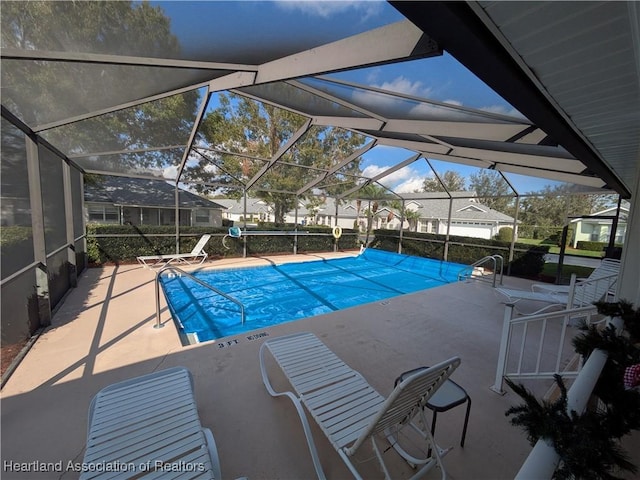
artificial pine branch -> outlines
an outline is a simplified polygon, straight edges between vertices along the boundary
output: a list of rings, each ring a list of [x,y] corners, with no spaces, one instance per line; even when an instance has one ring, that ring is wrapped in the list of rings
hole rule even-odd
[[[558,374],[554,378],[560,390],[560,396],[556,401],[550,402],[543,400],[541,404],[536,397],[521,384],[516,384],[509,379],[504,379],[508,386],[526,402],[517,406],[513,406],[505,412],[506,416],[514,415],[510,421],[512,425],[521,427],[526,431],[528,440],[532,446],[541,438],[553,440],[558,436],[558,428],[562,429],[564,424],[570,421],[566,412],[567,402],[566,388],[562,379]]]
[[[613,317],[619,317],[623,320],[624,328],[629,334],[632,343],[636,343],[640,342],[640,308],[634,309],[633,304],[626,300],[622,299],[616,302],[607,302],[603,301],[595,302],[598,312],[603,315]]]
[[[510,388],[523,399],[525,403],[511,408],[504,415],[513,415],[511,423],[524,429],[531,444],[542,438],[550,440],[561,459],[561,463],[554,475],[554,479],[581,479],[614,480],[619,479],[611,472],[628,471],[633,473],[637,471],[617,442],[621,432],[625,429],[624,420],[629,418],[620,414],[625,413],[622,406],[616,413],[615,422],[611,416],[613,412],[609,407],[602,412],[588,411],[580,415],[575,412],[567,413],[567,390],[559,374],[553,377],[560,390],[560,397],[554,402],[538,401],[533,394],[520,384],[516,384],[507,378],[506,382]]]

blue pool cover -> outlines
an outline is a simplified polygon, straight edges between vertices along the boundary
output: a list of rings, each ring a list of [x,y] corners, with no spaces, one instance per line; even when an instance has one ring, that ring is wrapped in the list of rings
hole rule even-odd
[[[166,272],[161,275],[161,282],[170,310],[182,333],[201,341],[206,341],[351,307],[439,286],[456,281],[459,273],[465,265],[371,249],[367,249],[356,257],[267,266],[216,270],[203,270],[193,273],[195,277],[241,302],[245,309],[245,324],[241,325],[241,317],[238,305],[188,278]]]

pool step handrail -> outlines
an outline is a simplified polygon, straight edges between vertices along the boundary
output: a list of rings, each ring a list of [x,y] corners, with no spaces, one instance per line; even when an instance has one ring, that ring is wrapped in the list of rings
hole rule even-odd
[[[503,278],[504,260],[502,256],[497,254],[486,256],[461,270],[458,275],[458,282],[469,278],[473,278],[473,273],[475,269],[489,263],[493,265],[492,285],[495,289],[497,278],[499,272],[499,284],[503,285]],[[485,279],[476,277],[477,279],[485,281]]]
[[[171,265],[167,265],[162,268],[156,273],[155,282],[156,306],[156,324],[153,328],[159,328],[163,327],[160,318],[160,290],[159,283],[160,277],[163,272],[171,270],[177,272],[182,276],[186,276],[200,285],[222,296],[240,307],[241,323],[243,326],[245,322],[245,308],[242,302],[220,290],[175,266]]]

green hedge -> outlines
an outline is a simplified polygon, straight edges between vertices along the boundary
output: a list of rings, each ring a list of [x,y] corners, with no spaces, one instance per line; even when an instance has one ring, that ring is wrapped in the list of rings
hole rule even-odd
[[[497,240],[490,240],[471,237],[449,236],[448,261],[469,265],[486,256],[498,254],[502,256],[507,263],[510,243]],[[505,264],[505,272],[509,266],[511,275],[527,277],[535,277],[541,272],[545,262],[544,257],[549,251],[549,246],[543,245],[532,245],[515,243],[514,248],[514,258],[510,265]],[[444,256],[444,249],[445,235],[410,232],[403,232],[402,251],[407,254],[427,257],[442,260]],[[376,230],[374,240],[371,245],[374,248],[397,252],[400,233],[396,230]]]
[[[605,250],[608,246],[608,242],[583,241],[578,241],[576,245],[578,250],[583,250],[600,252]],[[622,244],[615,244],[615,248],[616,247],[622,248]]]
[[[153,226],[107,225],[89,224],[87,228],[87,251],[89,262],[99,264],[110,262],[120,262],[135,261],[137,256],[148,255],[171,254],[175,253],[175,226]],[[223,238],[228,234],[228,228],[198,227],[180,227],[180,253],[187,253],[192,250],[201,236],[206,233],[213,235],[205,247],[205,251],[213,258],[242,256],[243,252],[244,238],[234,238],[228,237],[222,242]],[[250,236],[246,237],[248,255],[289,253],[293,253],[294,236]],[[332,251],[335,241],[329,227],[307,226],[298,230],[322,234],[317,236],[298,236],[298,252]],[[356,231],[345,229],[338,243],[338,249],[349,249],[358,248]],[[294,231],[294,226],[285,226],[270,228],[267,224],[256,230],[277,231]],[[111,237],[100,237],[100,235],[122,235]],[[158,234],[169,235],[159,237]]]

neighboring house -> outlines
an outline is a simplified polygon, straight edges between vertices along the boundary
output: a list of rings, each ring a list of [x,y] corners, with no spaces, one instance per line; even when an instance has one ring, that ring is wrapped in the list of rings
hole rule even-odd
[[[515,227],[513,218],[479,203],[473,198],[455,198],[455,196],[469,196],[468,192],[454,193],[451,211],[451,222],[450,235],[465,236],[488,239],[493,238],[502,227]],[[433,198],[442,197],[442,193],[419,192],[421,193],[405,193],[405,209],[418,212],[419,217],[411,223],[406,218],[401,228],[406,230],[410,229],[425,233],[446,234],[450,203],[449,199]],[[367,223],[367,212],[371,207],[369,201],[363,200],[360,205],[360,213],[357,212],[357,203],[352,201],[344,205],[340,205],[338,211],[338,225],[344,228],[354,228],[355,222],[359,225],[361,231],[365,231]],[[401,214],[387,203],[379,201],[378,209],[372,220],[372,229],[382,228],[399,230]],[[326,208],[320,211],[317,217],[317,223],[328,225],[333,225],[335,216],[335,205],[332,200],[328,200]]]
[[[175,186],[163,181],[111,176],[99,176],[95,182],[86,183],[84,187],[85,217],[87,223],[150,225],[175,225]],[[183,189],[179,189],[179,223],[184,226],[205,226],[218,227],[222,226],[222,206]]]
[[[466,236],[489,239],[494,237],[502,227],[514,227],[514,218],[479,203],[473,198],[455,198],[455,196],[469,196],[468,192],[451,193],[454,197],[451,212],[451,235]],[[446,234],[450,200],[435,197],[442,197],[442,193],[423,193],[405,194],[405,208],[419,213],[419,217],[411,223],[405,219],[403,226],[404,230],[413,229],[419,232],[429,233]],[[367,212],[371,207],[369,200],[361,200],[359,210],[357,201],[339,202],[337,212],[337,225],[343,228],[353,228],[357,225],[364,232],[367,226]],[[336,204],[334,199],[329,198],[312,213],[301,202],[298,209],[298,223],[314,224],[332,226],[336,225]],[[376,213],[372,219],[372,229],[400,229],[400,212],[383,201],[379,201]],[[264,201],[248,197],[246,214],[248,223],[255,223],[259,221],[273,221],[273,214],[271,209]],[[226,207],[223,217],[238,222],[244,219],[244,200],[224,199],[215,200]],[[295,212],[289,212],[285,218],[286,223],[295,223]]]
[[[569,223],[575,226],[575,233],[572,247],[576,248],[579,241],[609,242],[613,221],[609,218],[576,218]],[[627,221],[629,208],[621,205],[620,210],[620,214],[614,240],[616,244],[622,244],[626,235]],[[615,216],[617,207],[612,207],[590,215],[593,217]]]
[[[258,222],[270,222],[274,220],[272,208],[268,205],[263,200],[255,198],[247,198],[246,209],[246,219],[247,223],[254,224]],[[234,222],[238,224],[245,221],[245,211],[243,198],[238,199],[216,198],[215,201],[223,207],[222,216],[223,218]]]
[[[428,233],[446,234],[450,206],[451,202],[451,225],[449,231],[449,235],[465,236],[488,239],[495,237],[501,228],[507,227],[514,228],[514,218],[480,203],[474,198],[463,198],[470,194],[466,192],[452,192],[453,201],[435,197],[442,196],[442,193],[420,192],[422,193],[405,194],[405,208],[419,213],[419,219],[417,223],[417,231]],[[517,225],[515,225],[515,236],[517,239]]]

